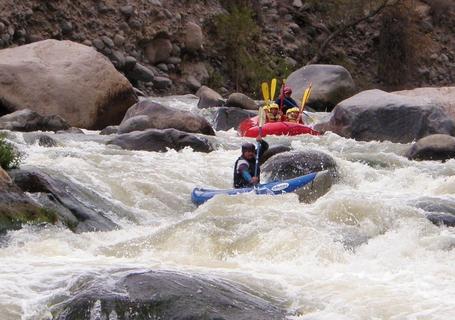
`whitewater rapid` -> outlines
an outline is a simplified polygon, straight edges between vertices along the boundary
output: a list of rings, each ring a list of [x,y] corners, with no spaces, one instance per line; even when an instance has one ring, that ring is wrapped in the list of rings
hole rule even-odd
[[[409,161],[403,156],[409,145],[386,142],[359,142],[328,133],[324,136],[276,137],[266,138],[270,145],[287,144],[298,150],[312,149],[328,153],[336,160],[341,180],[313,204],[299,203],[296,195],[258,197],[250,194],[234,197],[220,196],[197,208],[190,201],[191,190],[197,186],[230,189],[232,182],[232,166],[239,153],[240,144],[245,140],[231,130],[211,139],[217,150],[210,153],[197,153],[188,148],[181,151],[170,150],[164,153],[124,150],[104,143],[110,138],[88,130],[85,135],[67,134],[50,134],[60,145],[50,148],[25,144],[22,133],[11,133],[10,138],[26,155],[22,168],[37,167],[57,178],[65,178],[112,205],[107,216],[123,228],[117,231],[76,234],[61,226],[26,226],[20,230],[9,232],[0,247],[0,315],[2,320],[19,319],[52,319],[50,308],[71,294],[70,289],[77,280],[88,275],[102,276],[118,269],[145,270],[175,270],[227,279],[247,286],[262,296],[287,308],[293,319],[321,320],[330,319],[455,319],[455,228],[435,226],[425,218],[425,212],[414,204],[425,198],[455,204],[455,162]],[[187,97],[160,98],[161,103],[213,117],[213,110],[197,111],[195,99]]]

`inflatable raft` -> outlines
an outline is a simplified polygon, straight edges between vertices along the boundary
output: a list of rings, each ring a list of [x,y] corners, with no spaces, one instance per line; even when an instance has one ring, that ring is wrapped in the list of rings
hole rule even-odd
[[[236,195],[250,192],[254,192],[257,194],[277,195],[292,192],[314,181],[318,173],[314,172],[309,174],[286,180],[278,181],[274,181],[269,183],[261,184],[255,187],[232,189],[226,189],[222,190],[218,189],[211,189],[197,188],[193,189],[191,196],[192,202],[197,205],[200,205],[217,195]]]
[[[310,127],[303,124],[283,121],[273,122],[265,123],[262,128],[262,136],[273,135],[288,135],[292,136],[304,134],[316,135],[320,135],[319,131],[314,130]],[[240,123],[238,130],[239,135],[249,137],[255,137],[259,135],[258,116],[246,119]]]

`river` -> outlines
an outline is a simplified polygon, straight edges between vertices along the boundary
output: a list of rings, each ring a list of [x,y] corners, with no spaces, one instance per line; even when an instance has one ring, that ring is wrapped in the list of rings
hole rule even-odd
[[[110,138],[88,130],[85,135],[69,134],[52,134],[60,146],[50,148],[25,144],[22,133],[13,133],[13,142],[27,155],[22,164],[23,168],[38,167],[55,177],[66,178],[110,205],[109,217],[123,228],[117,231],[76,234],[61,226],[27,226],[20,230],[10,232],[0,247],[0,314],[2,320],[23,319],[52,319],[50,308],[79,278],[89,274],[102,274],[123,268],[138,270],[160,269],[181,271],[219,277],[241,283],[285,306],[295,319],[323,320],[328,319],[455,319],[455,228],[435,226],[425,218],[425,212],[415,204],[425,200],[448,203],[455,206],[455,159],[446,162],[410,161],[402,156],[410,145],[385,142],[359,142],[328,133],[323,136],[266,137],[270,145],[287,144],[298,150],[309,148],[327,153],[336,160],[341,179],[326,194],[311,204],[300,203],[294,194],[282,196],[255,196],[250,194],[233,197],[218,197],[197,208],[190,201],[191,190],[197,186],[228,188],[232,185],[232,166],[239,153],[240,144],[245,140],[231,130],[217,132],[216,151],[207,154],[194,152],[190,149],[164,152],[128,151],[103,143]],[[162,103],[212,116],[210,110],[197,111],[196,100],[187,97],[159,98]]]

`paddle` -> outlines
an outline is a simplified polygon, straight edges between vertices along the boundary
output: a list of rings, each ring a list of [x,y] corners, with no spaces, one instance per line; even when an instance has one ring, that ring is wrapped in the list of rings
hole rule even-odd
[[[282,83],[280,91],[280,110],[281,114],[283,112],[284,96],[285,79],[282,79]]]
[[[259,108],[258,117],[258,125],[259,127],[258,136],[262,137],[262,128],[265,122],[266,118],[265,112],[263,108],[261,107]],[[259,166],[259,159],[261,144],[258,140],[257,145],[257,150],[255,166],[255,176],[259,175],[258,174]]]
[[[261,87],[264,100],[267,106],[269,103],[269,87],[267,82],[262,82]]]
[[[273,103],[276,89],[277,82],[276,78],[273,78],[271,81],[271,85],[270,90],[271,88],[270,94],[270,98]]]
[[[309,86],[306,90],[305,88],[304,94],[302,98],[301,106],[299,108],[299,114],[298,116],[299,118],[302,113],[305,113],[304,110],[305,105],[307,102],[311,93],[312,89],[312,84],[311,82]]]

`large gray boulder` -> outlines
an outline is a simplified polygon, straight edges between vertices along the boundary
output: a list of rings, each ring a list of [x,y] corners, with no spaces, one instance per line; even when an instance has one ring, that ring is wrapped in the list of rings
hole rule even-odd
[[[286,318],[286,311],[267,300],[261,295],[256,295],[249,289],[240,285],[221,279],[210,277],[166,271],[131,272],[125,271],[113,275],[107,274],[97,279],[90,275],[80,278],[69,291],[72,295],[59,296],[58,300],[50,302],[53,319],[60,320],[123,319],[160,319],[189,320],[193,319],[222,320],[281,320]]]
[[[226,107],[221,107],[217,109],[215,117],[215,130],[223,130],[225,131],[233,128],[237,129],[240,123],[245,119],[253,117],[257,115],[257,112],[231,107],[230,108]]]
[[[254,100],[244,94],[240,93],[232,93],[228,98],[225,105],[228,107],[234,107],[249,110],[258,110],[258,106],[254,101]]]
[[[305,66],[291,73],[287,79],[286,85],[292,88],[293,92],[291,97],[300,103],[302,99],[305,89],[312,83],[312,91],[307,105],[317,111],[330,111],[341,101],[353,95],[356,91],[356,87],[350,74],[344,67],[337,65],[323,65],[316,64]]]
[[[199,133],[209,135],[215,135],[215,133],[209,122],[201,116],[187,111],[183,111],[173,108],[164,106],[149,99],[144,99],[136,104],[128,110],[118,129],[118,133],[127,133],[133,131],[149,129],[162,129],[173,128],[181,131],[193,133]]]
[[[455,137],[443,134],[434,134],[425,137],[415,142],[405,155],[410,159],[415,160],[440,160],[444,161],[455,157]]]
[[[344,137],[365,141],[377,140],[382,141],[387,140],[399,143],[408,143],[431,134],[441,133],[442,134],[455,135],[455,122],[448,115],[444,108],[438,103],[417,97],[411,97],[389,93],[379,90],[367,90],[339,103],[332,112],[329,122],[315,128],[334,132]]]
[[[43,116],[58,115],[67,121],[71,126],[92,129],[101,129],[108,125],[118,124],[128,108],[136,102],[137,98],[130,83],[122,74],[118,72],[109,60],[93,48],[69,41],[45,40],[18,47],[0,50],[0,114],[8,113],[27,108],[37,112]]]
[[[310,202],[315,200],[328,192],[331,187],[337,180],[338,176],[336,162],[332,157],[319,151],[312,150],[281,152],[281,150],[277,150],[277,153],[268,159],[261,167],[261,172],[266,181],[283,180],[293,178],[314,172],[320,172],[316,180],[305,188],[296,191],[301,201]]]
[[[196,93],[196,96],[199,97],[198,105],[198,109],[199,108],[220,107],[224,105],[224,101],[221,95],[217,92],[210,88],[206,86],[201,86]]]
[[[131,150],[139,150],[163,152],[169,148],[171,149],[180,150],[186,147],[191,147],[194,151],[203,152],[209,152],[213,150],[212,147],[207,139],[191,134],[174,129],[156,130],[158,129],[150,129],[143,131],[136,131],[118,135],[107,143],[117,145],[124,149]]]
[[[57,115],[42,116],[36,112],[29,109],[22,109],[6,115],[0,118],[0,129],[15,131],[21,131],[25,132],[36,131],[52,131],[56,132],[60,130],[66,130],[70,128],[70,125],[63,119]]]

